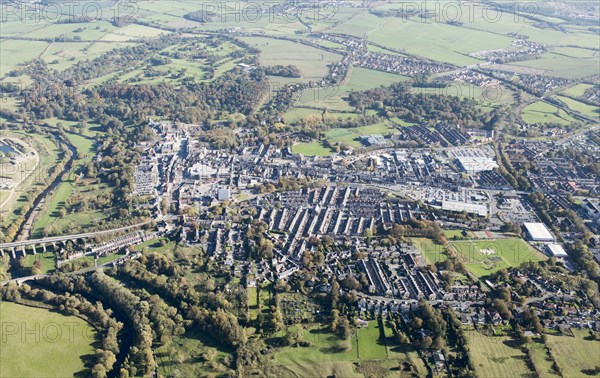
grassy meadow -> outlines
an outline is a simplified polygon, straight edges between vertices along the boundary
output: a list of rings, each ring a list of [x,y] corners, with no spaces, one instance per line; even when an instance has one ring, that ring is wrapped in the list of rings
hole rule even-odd
[[[95,338],[95,333],[92,327],[81,319],[74,316],[66,316],[44,309],[34,308],[7,302],[0,302],[0,320],[3,325],[0,341],[0,377],[59,377],[72,376],[90,368],[83,363],[94,353],[93,343]],[[24,329],[35,332],[24,333]]]

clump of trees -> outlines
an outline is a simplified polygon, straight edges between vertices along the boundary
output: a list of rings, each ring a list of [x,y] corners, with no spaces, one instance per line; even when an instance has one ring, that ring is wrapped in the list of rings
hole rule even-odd
[[[301,78],[301,73],[298,67],[294,65],[274,65],[272,66],[267,66],[263,68],[266,75],[286,77],[289,78]]]
[[[495,122],[495,114],[485,112],[478,106],[477,102],[471,99],[438,94],[415,94],[410,92],[410,88],[403,83],[395,83],[387,87],[381,87],[359,92],[352,92],[349,96],[349,103],[359,111],[363,111],[367,109],[373,109],[383,112],[388,116],[394,116],[404,119],[409,122],[420,123],[426,121],[446,121],[466,127],[478,128],[485,127],[491,128]]]

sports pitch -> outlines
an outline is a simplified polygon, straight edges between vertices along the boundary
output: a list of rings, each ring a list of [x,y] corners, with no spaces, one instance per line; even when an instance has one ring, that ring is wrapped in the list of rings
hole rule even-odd
[[[539,261],[547,259],[544,255],[536,250],[521,239],[517,238],[507,238],[505,239],[483,240],[461,241],[451,241],[449,245],[461,258],[463,262],[472,273],[478,277],[486,276],[504,268],[514,267],[528,261]]]

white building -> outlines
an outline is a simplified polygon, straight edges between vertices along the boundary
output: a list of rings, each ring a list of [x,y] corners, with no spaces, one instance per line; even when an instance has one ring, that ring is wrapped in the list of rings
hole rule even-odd
[[[528,235],[529,235],[530,240],[540,242],[554,242],[555,239],[543,223],[524,223],[524,226]]]
[[[487,205],[483,204],[466,203],[466,202],[444,200],[442,203],[442,209],[446,211],[461,212],[465,211],[470,214],[477,214],[478,216],[485,217],[488,215],[488,209]]]
[[[460,156],[456,158],[464,172],[469,173],[478,173],[484,171],[489,171],[493,169],[499,167],[494,159],[489,157],[464,156]]]
[[[230,188],[228,187],[223,187],[218,189],[218,200],[221,201],[226,201],[230,199]]]
[[[546,247],[550,256],[561,258],[568,257],[568,255],[562,246],[558,244],[550,244]]]

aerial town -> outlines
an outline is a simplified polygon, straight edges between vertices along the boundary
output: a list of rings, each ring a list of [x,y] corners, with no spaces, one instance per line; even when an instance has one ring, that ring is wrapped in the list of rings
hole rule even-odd
[[[95,16],[88,7],[59,0],[0,3],[0,268],[0,377],[456,377],[600,377],[600,54],[597,18],[600,8],[595,2],[533,1],[521,4],[441,1],[419,4],[402,0],[285,1],[264,4],[178,1],[98,2]]]

